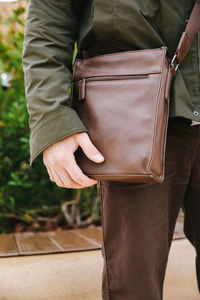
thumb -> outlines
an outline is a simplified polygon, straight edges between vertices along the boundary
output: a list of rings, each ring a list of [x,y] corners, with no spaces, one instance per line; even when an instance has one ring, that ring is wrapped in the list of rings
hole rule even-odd
[[[104,157],[102,155],[94,145],[91,141],[87,133],[86,133],[78,136],[78,141],[79,145],[82,149],[86,156],[91,160],[97,163],[100,163],[104,161]]]

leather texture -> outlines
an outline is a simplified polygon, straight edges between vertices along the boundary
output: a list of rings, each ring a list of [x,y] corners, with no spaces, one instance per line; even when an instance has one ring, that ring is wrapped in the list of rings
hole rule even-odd
[[[198,30],[200,30],[200,0],[196,0],[195,4],[188,22],[184,32],[183,33],[179,42],[179,44],[177,48],[177,62],[180,64],[182,62],[186,55],[190,47],[192,42],[195,37]]]
[[[171,82],[173,77],[176,74],[177,66],[166,56],[167,48],[165,47],[155,49],[128,51],[102,55],[80,59],[76,59],[74,67],[72,82],[72,102],[71,104],[86,127],[93,143],[105,158],[105,162],[98,164],[93,162],[86,157],[81,148],[76,151],[75,156],[78,164],[86,175],[94,179],[101,180],[128,182],[163,182],[165,172],[164,167],[167,129],[169,112],[169,99]],[[189,37],[190,44],[180,41],[177,51],[177,58],[178,64],[180,64],[189,48],[191,42],[198,30],[199,26],[199,0],[197,0],[185,31],[182,35]]]
[[[111,54],[102,55],[81,60],[76,60],[74,68],[73,79],[73,106],[76,111],[88,130],[89,135],[93,143],[105,157],[105,161],[100,164],[95,163],[88,159],[80,148],[75,153],[78,165],[80,166],[84,173],[93,178],[106,180],[119,181],[149,182],[154,181],[162,182],[164,178],[165,147],[168,118],[169,102],[164,99],[165,92],[167,75],[170,70],[168,61],[166,57],[166,46],[158,49],[133,51],[129,51]]]

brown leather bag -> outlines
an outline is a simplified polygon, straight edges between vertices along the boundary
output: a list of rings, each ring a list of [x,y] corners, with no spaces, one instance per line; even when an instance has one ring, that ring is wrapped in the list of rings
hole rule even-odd
[[[80,148],[76,151],[75,156],[78,164],[86,175],[92,178],[99,180],[136,182],[162,182],[164,179],[164,169],[166,141],[169,107],[169,98],[171,81],[176,72],[177,68],[184,58],[200,26],[200,1],[197,0],[194,7],[185,31],[182,35],[175,55],[171,62],[166,55],[167,48],[163,47],[156,49],[123,52],[103,55],[81,59],[76,59],[74,67],[72,85],[72,106],[76,111],[88,130],[89,135],[93,143],[105,158],[104,162],[99,164],[95,163],[88,159]]]

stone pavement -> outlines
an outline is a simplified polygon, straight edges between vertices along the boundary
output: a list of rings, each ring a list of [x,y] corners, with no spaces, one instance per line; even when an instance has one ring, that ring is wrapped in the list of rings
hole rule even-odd
[[[103,263],[100,249],[99,250],[85,251],[66,253],[26,256],[8,257],[0,259],[0,300],[78,300],[82,299],[87,300],[101,300],[101,278]],[[200,298],[197,288],[195,273],[195,253],[193,248],[186,239],[173,240],[170,253],[167,270],[164,288],[164,300],[199,300]]]

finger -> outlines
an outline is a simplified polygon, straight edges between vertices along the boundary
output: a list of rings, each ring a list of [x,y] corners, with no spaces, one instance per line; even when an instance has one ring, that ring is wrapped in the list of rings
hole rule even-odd
[[[55,180],[53,176],[53,174],[50,168],[46,166],[50,180],[54,182]]]
[[[85,186],[90,186],[97,183],[97,181],[93,179],[90,178],[84,174],[77,164],[75,159],[73,155],[70,161],[67,165],[66,168],[69,174],[73,180],[74,181],[79,184]]]
[[[54,182],[58,185],[56,186],[63,187],[66,185],[64,183],[57,172],[53,171]]]
[[[78,136],[78,141],[80,146],[87,157],[91,160],[95,162],[100,163],[104,161],[104,157],[103,156],[94,145],[91,141],[87,133],[82,135]]]
[[[60,178],[61,178],[64,185],[64,187],[69,188],[84,188],[87,186],[83,185],[82,185],[74,181],[68,172],[63,168],[59,168],[59,170],[58,170]]]

